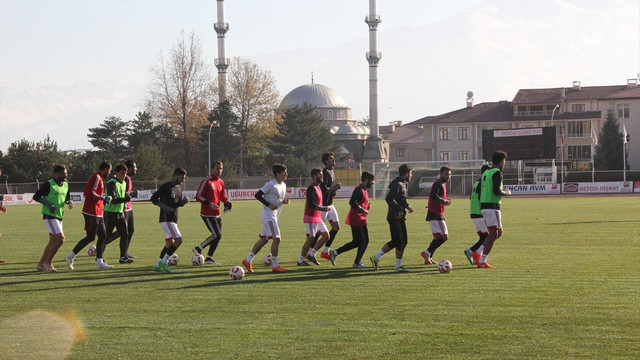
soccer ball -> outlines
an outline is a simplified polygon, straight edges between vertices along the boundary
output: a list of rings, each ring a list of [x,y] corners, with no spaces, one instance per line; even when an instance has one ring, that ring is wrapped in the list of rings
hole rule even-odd
[[[197,254],[192,257],[192,263],[194,266],[198,266],[203,264],[204,262],[204,256],[201,254]]]
[[[263,259],[263,262],[265,266],[272,266],[273,262],[273,258],[271,253],[269,253],[265,255]]]
[[[175,253],[169,257],[169,258],[167,262],[169,266],[177,266],[179,262],[179,256]]]
[[[239,280],[243,278],[245,276],[245,272],[243,268],[239,266],[236,266],[232,267],[229,274],[232,280]]]
[[[97,252],[97,249],[95,245],[91,245],[88,249],[87,252],[89,256],[95,256]]]
[[[448,273],[451,271],[452,267],[452,265],[450,261],[445,259],[443,260],[441,260],[438,264],[438,271],[441,273]]]

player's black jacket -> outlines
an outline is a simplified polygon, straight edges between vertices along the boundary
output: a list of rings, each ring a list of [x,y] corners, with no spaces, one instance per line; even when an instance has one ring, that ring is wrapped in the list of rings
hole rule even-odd
[[[326,167],[323,170],[323,181],[320,185],[320,188],[323,194],[323,206],[328,206],[333,204],[334,193],[337,189],[334,188],[335,174],[333,168],[330,169]]]
[[[407,201],[407,192],[408,184],[406,180],[402,177],[398,177],[392,181],[389,186],[389,190],[385,199],[388,205],[388,209],[387,220],[404,220],[406,215],[406,209],[409,205]],[[402,211],[403,215],[401,219],[397,219],[397,215]]]
[[[178,223],[178,208],[184,205],[181,186],[176,184],[172,180],[161,185],[151,197],[151,201],[155,206],[159,203],[164,204],[173,209],[170,211],[166,211],[162,208],[160,209],[159,222],[171,222]]]

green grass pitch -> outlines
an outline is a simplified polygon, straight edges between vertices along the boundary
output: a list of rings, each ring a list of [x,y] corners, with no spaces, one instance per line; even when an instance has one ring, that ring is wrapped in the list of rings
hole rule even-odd
[[[269,245],[253,261],[256,272],[239,281],[229,280],[228,270],[247,256],[259,234],[261,204],[256,201],[236,201],[232,212],[223,216],[223,237],[214,258],[223,264],[219,267],[190,265],[191,249],[208,235],[199,215],[199,204],[192,202],[180,211],[179,226],[186,242],[177,252],[182,258],[172,274],[158,274],[151,270],[165,241],[157,220],[158,209],[150,204],[134,204],[136,229],[129,252],[137,256],[134,264],[118,265],[118,245],[108,245],[105,258],[115,269],[95,270],[95,261],[84,252],[76,258],[76,271],[68,270],[63,258],[84,235],[81,206],[67,212],[64,227],[67,240],[53,261],[60,273],[41,273],[34,270],[48,238],[37,206],[13,206],[0,216],[0,258],[7,260],[0,268],[0,358],[79,359],[405,359],[449,358],[454,359],[519,359],[542,358],[569,359],[640,359],[640,197],[636,196],[615,197],[503,198],[504,236],[497,241],[489,260],[497,269],[477,269],[468,263],[462,251],[477,240],[468,215],[468,199],[455,199],[445,212],[451,238],[434,255],[435,260],[448,259],[454,264],[450,274],[439,274],[434,266],[424,266],[419,254],[432,239],[425,217],[426,198],[410,200],[416,211],[408,217],[409,244],[403,258],[410,274],[393,273],[394,253],[388,253],[380,260],[381,270],[351,268],[356,250],[338,256],[336,268],[323,259],[320,266],[298,268],[295,264],[304,240],[302,220],[303,200],[297,200],[284,207],[281,219],[282,241],[279,260],[291,272],[276,275],[260,263]],[[374,200],[369,218],[370,243],[364,261],[389,240],[385,201]],[[64,337],[63,326],[34,315],[35,309],[59,315],[67,326],[75,318],[83,337]],[[333,249],[350,240],[350,230],[344,222],[349,202],[339,199],[336,204],[342,224]],[[55,345],[77,341],[68,353]]]

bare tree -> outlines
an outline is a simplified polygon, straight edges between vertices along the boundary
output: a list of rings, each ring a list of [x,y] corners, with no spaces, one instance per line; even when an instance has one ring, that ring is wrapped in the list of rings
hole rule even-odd
[[[192,31],[186,40],[183,30],[181,36],[166,58],[161,52],[158,64],[151,67],[151,83],[149,87],[147,100],[148,110],[155,118],[165,121],[171,125],[182,139],[186,166],[191,164],[192,145],[197,135],[197,128],[206,123],[209,110],[209,102],[212,97],[211,88],[212,90],[211,68],[203,59],[202,44]]]
[[[238,116],[240,136],[240,152],[239,156],[240,166],[243,172],[247,172],[256,159],[264,159],[264,154],[259,154],[265,147],[265,140],[270,133],[275,131],[275,125],[276,119],[274,111],[279,106],[279,93],[277,89],[276,82],[269,70],[261,68],[251,61],[235,57],[232,61],[227,73],[227,98],[231,105],[232,111]],[[213,91],[218,92],[219,88],[217,83]]]

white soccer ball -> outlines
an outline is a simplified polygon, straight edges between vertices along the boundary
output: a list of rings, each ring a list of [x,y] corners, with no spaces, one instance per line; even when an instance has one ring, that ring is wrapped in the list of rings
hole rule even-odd
[[[243,268],[240,266],[236,266],[232,267],[229,274],[232,280],[239,280],[243,278],[245,276],[245,272]]]
[[[452,265],[450,261],[445,259],[443,260],[441,260],[438,264],[438,271],[441,273],[448,273],[451,271],[452,267]]]
[[[179,256],[175,253],[169,257],[169,258],[167,262],[169,266],[177,266],[179,262]]]
[[[97,252],[97,249],[95,245],[91,245],[88,249],[87,252],[89,256],[95,256]]]
[[[204,262],[204,256],[201,254],[197,254],[192,257],[192,264],[195,266],[199,266],[203,264]]]
[[[269,253],[265,255],[263,259],[263,262],[265,266],[272,266],[273,262],[273,257],[271,253]]]

